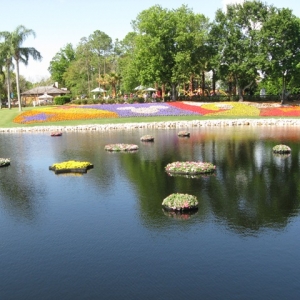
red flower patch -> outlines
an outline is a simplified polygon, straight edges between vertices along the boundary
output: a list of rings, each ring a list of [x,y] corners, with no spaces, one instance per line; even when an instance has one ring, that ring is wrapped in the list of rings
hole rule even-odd
[[[284,116],[296,117],[300,116],[300,108],[298,107],[284,107],[282,108],[262,108],[260,111],[260,116],[279,116],[277,117]]]
[[[205,115],[211,113],[216,113],[220,111],[224,111],[222,109],[218,110],[211,110],[203,108],[200,106],[191,105],[185,104],[182,102],[168,102],[169,105],[175,107],[179,109],[195,112],[200,114],[201,115]]]

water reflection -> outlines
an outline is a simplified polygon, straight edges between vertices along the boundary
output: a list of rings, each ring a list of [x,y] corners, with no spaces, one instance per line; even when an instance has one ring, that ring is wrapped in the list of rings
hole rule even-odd
[[[13,215],[21,215],[32,220],[38,213],[41,199],[52,199],[53,183],[59,194],[63,188],[65,194],[71,193],[72,186],[62,186],[59,177],[82,177],[81,174],[64,174],[51,178],[46,168],[54,163],[72,159],[88,161],[94,163],[94,169],[86,174],[87,178],[78,183],[85,195],[89,195],[90,191],[108,197],[113,197],[125,190],[137,201],[141,223],[148,228],[168,227],[167,219],[161,215],[161,201],[169,194],[177,192],[196,195],[200,201],[201,208],[194,221],[206,219],[205,215],[213,214],[218,221],[222,220],[230,229],[240,233],[258,231],[264,228],[284,228],[291,217],[298,213],[300,193],[298,188],[300,159],[298,142],[299,134],[296,130],[261,128],[259,130],[251,128],[221,128],[201,129],[195,128],[190,131],[190,138],[186,139],[178,138],[176,130],[155,130],[151,131],[139,130],[131,132],[111,132],[69,133],[64,135],[62,139],[51,139],[44,134],[0,135],[2,156],[10,157],[13,163],[7,170],[1,170],[0,179],[1,205]],[[217,168],[214,174],[194,176],[167,174],[164,170],[167,164],[174,161],[199,161],[212,162]],[[103,147],[108,143],[126,143],[139,144],[139,151],[122,153],[106,152]],[[272,151],[272,147],[282,141],[293,149],[290,155],[275,155]],[[140,142],[140,136],[147,133],[154,136],[155,143]]]

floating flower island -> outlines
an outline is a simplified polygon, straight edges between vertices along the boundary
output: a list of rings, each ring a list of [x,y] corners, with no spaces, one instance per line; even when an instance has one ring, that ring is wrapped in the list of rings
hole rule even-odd
[[[134,144],[109,144],[105,146],[105,150],[108,151],[117,151],[115,152],[122,151],[134,151],[138,150],[138,146]]]
[[[10,159],[8,158],[0,158],[0,167],[3,167],[11,165],[10,164]]]
[[[179,131],[178,134],[179,137],[189,137],[190,136],[190,132],[186,131]]]
[[[84,162],[71,160],[71,161],[62,162],[60,163],[56,163],[49,167],[49,170],[51,170],[55,172],[55,174],[70,173],[87,173],[87,169],[88,170],[94,167],[93,166],[92,164],[88,162]]]
[[[51,132],[51,136],[53,137],[62,136],[62,132]]]
[[[279,154],[287,154],[291,152],[291,148],[289,146],[281,144],[274,146],[272,150],[273,150],[274,153]]]
[[[177,211],[194,210],[198,208],[198,202],[196,196],[190,195],[188,194],[174,193],[165,198],[162,203],[164,209],[173,211]]]
[[[205,162],[198,162],[188,161],[186,162],[175,162],[168,164],[165,168],[166,172],[172,174],[194,175],[201,174],[206,174],[215,172],[216,166],[211,163]]]
[[[154,141],[154,137],[151,135],[145,135],[141,137],[140,140],[146,142],[153,142]]]

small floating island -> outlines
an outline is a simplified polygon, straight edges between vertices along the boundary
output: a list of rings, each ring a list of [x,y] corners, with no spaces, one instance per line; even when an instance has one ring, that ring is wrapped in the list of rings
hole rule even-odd
[[[190,137],[190,132],[186,131],[179,131],[177,135],[180,137]]]
[[[117,144],[109,144],[105,146],[105,150],[108,151],[112,152],[129,151],[134,151],[138,150],[138,146],[134,144],[124,144],[121,143]]]
[[[154,137],[151,135],[145,135],[141,137],[140,140],[146,142],[153,142],[154,141]]]
[[[11,165],[10,164],[10,159],[8,158],[0,158],[0,167],[3,167]]]
[[[162,203],[164,209],[174,211],[180,211],[193,210],[198,209],[198,201],[196,196],[187,194],[179,193],[173,193],[164,199]]]
[[[291,153],[291,148],[289,146],[281,144],[274,146],[272,150],[273,150],[273,153],[280,154],[286,154]]]
[[[87,173],[87,169],[88,170],[94,167],[93,166],[90,162],[84,162],[71,160],[69,161],[58,163],[56,163],[51,166],[49,166],[49,170],[51,170],[55,172],[55,174],[70,173]]]
[[[169,164],[165,167],[165,171],[168,173],[173,174],[180,174],[189,175],[206,174],[215,172],[216,166],[211,163],[205,162],[195,162],[191,161],[181,162],[177,161],[179,162],[174,162]]]
[[[50,136],[51,135],[53,137],[62,136],[62,132],[51,132]]]

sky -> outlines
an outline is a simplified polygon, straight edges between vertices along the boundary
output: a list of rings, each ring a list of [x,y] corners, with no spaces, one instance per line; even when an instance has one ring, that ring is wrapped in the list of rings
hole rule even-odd
[[[30,59],[27,66],[20,65],[20,74],[28,80],[32,82],[37,82],[50,77],[48,70],[51,61],[55,55],[70,42],[76,48],[81,38],[90,36],[95,30],[99,30],[111,37],[114,42],[117,39],[122,40],[129,32],[133,31],[131,22],[136,19],[139,13],[150,8],[155,5],[159,5],[163,8],[170,9],[176,9],[186,4],[195,13],[201,13],[207,17],[212,21],[218,9],[223,9],[227,4],[241,2],[244,0],[133,0],[50,0],[46,1],[42,0],[12,0],[8,1],[1,1],[0,31],[7,31],[11,32],[15,30],[17,26],[24,25],[26,28],[34,30],[36,34],[36,38],[28,37],[22,46],[33,47],[41,53],[43,59],[39,62]],[[265,0],[264,3],[280,8],[285,7],[291,9],[296,16],[300,17],[300,0],[294,0],[284,1],[280,0]]]

